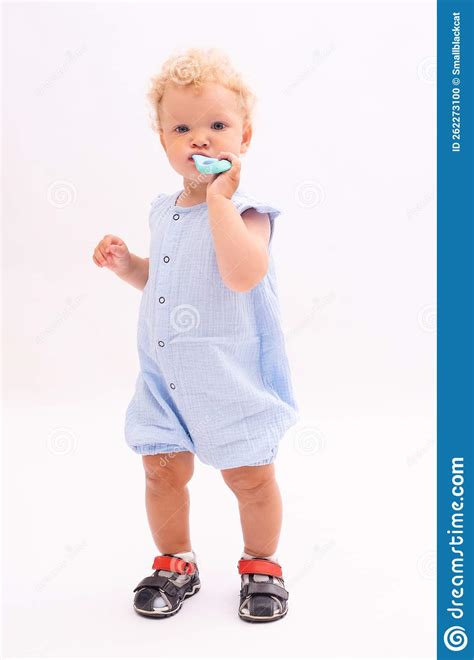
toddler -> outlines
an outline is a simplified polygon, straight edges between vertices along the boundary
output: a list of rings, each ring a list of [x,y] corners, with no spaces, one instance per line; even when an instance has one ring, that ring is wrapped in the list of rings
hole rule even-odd
[[[125,441],[132,450],[142,456],[146,485],[146,509],[152,535],[160,554],[153,559],[153,574],[144,578],[134,590],[134,609],[138,614],[160,619],[179,613],[184,600],[201,589],[197,560],[190,538],[188,482],[193,474],[195,453],[201,461],[221,471],[224,481],[238,499],[244,546],[237,565],[241,580],[239,617],[248,622],[267,622],[282,618],[288,611],[288,595],[276,552],[282,523],[282,505],[274,464],[281,436],[299,420],[284,342],[271,247],[275,218],[281,213],[277,208],[246,193],[240,186],[241,155],[247,152],[251,141],[254,94],[221,50],[193,48],[169,58],[152,82],[149,97],[153,110],[154,125],[171,167],[182,177],[182,187],[171,194],[161,193],[152,200],[149,215],[150,239],[149,259],[131,254],[122,239],[107,234],[96,247],[92,257],[97,266],[109,268],[126,282],[143,291],[139,313],[137,342],[140,368],[134,393],[125,415]],[[220,174],[200,174],[192,158],[194,154],[231,161],[231,168]]]

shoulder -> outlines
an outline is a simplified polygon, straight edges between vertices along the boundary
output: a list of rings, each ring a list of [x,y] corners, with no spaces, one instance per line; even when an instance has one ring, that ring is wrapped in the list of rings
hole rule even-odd
[[[150,208],[152,209],[156,207],[164,205],[166,202],[171,201],[172,197],[172,195],[165,193],[160,193],[153,197],[150,203]]]
[[[170,208],[174,205],[175,194],[163,193],[159,193],[153,197],[150,203],[149,212],[149,224],[150,228],[157,224],[162,216],[168,212]]]

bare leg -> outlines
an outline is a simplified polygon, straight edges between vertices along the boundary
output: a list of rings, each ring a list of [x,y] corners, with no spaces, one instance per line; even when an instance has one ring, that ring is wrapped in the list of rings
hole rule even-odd
[[[225,481],[237,497],[238,501],[244,544],[244,552],[256,556],[268,556],[274,554],[277,548],[282,524],[282,499],[275,475],[275,467],[273,463],[268,465],[256,466],[248,466],[226,469],[221,471]]]
[[[189,513],[190,507],[189,491],[186,485],[191,478],[194,470],[194,456],[192,452],[175,452],[177,453],[142,456],[146,478],[146,508],[150,529],[156,545],[161,554],[170,554],[192,550],[190,538]]]

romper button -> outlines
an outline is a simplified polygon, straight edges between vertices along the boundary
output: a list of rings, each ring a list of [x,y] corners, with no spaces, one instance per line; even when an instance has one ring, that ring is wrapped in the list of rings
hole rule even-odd
[[[164,297],[160,297],[159,300],[160,304],[161,303],[165,302],[165,298]]]
[[[180,216],[179,214],[174,214],[173,217],[174,220],[178,220]]]
[[[170,259],[169,256],[165,256],[163,259],[165,263],[168,263]]]
[[[163,347],[164,346],[164,342],[160,340],[159,343],[158,341],[159,346]]]
[[[171,389],[175,389],[175,385],[174,383],[170,383],[170,387]]]

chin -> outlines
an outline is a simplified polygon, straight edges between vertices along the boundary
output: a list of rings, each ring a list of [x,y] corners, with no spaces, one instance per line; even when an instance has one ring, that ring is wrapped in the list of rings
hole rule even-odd
[[[200,181],[205,180],[214,175],[208,174],[203,174],[199,172],[196,168],[194,164],[194,162],[188,164],[191,165],[187,168],[186,175],[188,178],[195,179],[199,179]]]

